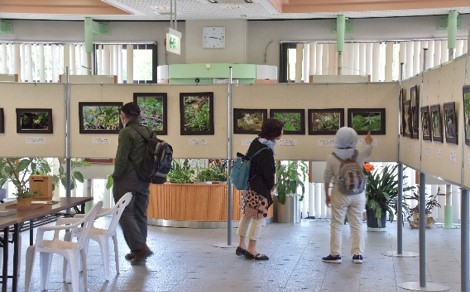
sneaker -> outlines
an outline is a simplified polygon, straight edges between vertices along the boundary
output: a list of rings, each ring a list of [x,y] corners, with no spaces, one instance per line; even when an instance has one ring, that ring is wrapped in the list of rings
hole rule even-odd
[[[357,264],[362,264],[363,262],[363,256],[361,255],[353,255],[352,261]]]
[[[324,262],[331,263],[335,263],[340,264],[342,262],[341,257],[340,255],[333,256],[331,255],[326,256],[328,257],[323,257],[322,260]]]

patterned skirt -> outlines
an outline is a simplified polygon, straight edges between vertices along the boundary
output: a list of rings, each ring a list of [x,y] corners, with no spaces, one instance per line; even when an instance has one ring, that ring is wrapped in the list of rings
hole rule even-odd
[[[268,209],[268,200],[264,197],[255,192],[254,190],[249,189],[242,192],[241,204],[241,208],[242,212],[245,216],[250,217],[255,219],[259,219],[266,218],[268,214],[267,215]]]

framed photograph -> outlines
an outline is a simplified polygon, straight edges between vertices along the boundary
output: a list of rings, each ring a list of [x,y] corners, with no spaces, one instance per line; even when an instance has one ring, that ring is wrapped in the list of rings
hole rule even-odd
[[[284,129],[283,127],[284,134],[294,134],[305,135],[305,109],[272,109],[268,112],[270,112],[270,117],[277,119],[284,123]]]
[[[17,133],[53,133],[52,109],[48,108],[47,109],[41,108],[16,108],[17,124]]]
[[[405,118],[405,114],[404,105],[406,101],[406,96],[405,92],[406,92],[402,87],[400,90],[399,102],[399,106],[401,113],[401,117],[400,130],[399,128],[400,135],[404,136],[405,130],[405,128],[404,128],[406,124],[404,118]]]
[[[349,108],[348,111],[348,126],[354,128],[359,135],[366,135],[369,131],[373,135],[385,135],[385,125],[386,127],[385,118],[385,108]]]
[[[167,135],[167,93],[134,93],[133,97],[133,101],[140,107],[141,111],[141,123],[146,126],[152,129],[159,135]]]
[[[431,117],[431,121],[432,131],[431,129],[432,135],[432,140],[435,141],[439,142],[443,142],[442,125],[442,121],[440,109],[440,105],[438,103],[437,105],[433,105],[430,107]]]
[[[432,131],[430,115],[429,110],[429,106],[424,106],[420,108],[421,115],[422,135],[422,139],[425,140],[431,140],[431,131]]]
[[[0,133],[5,133],[4,117],[4,109],[2,108],[0,108]]]
[[[411,138],[412,129],[411,124],[412,126],[412,120],[411,122],[412,117],[411,110],[411,100],[405,100],[403,106],[403,110],[402,115],[403,115],[402,119],[403,127],[403,136],[405,137],[409,137]]]
[[[470,145],[470,86],[464,86],[463,89],[463,102],[464,122],[465,142],[466,145]]]
[[[235,108],[233,113],[234,123],[233,121],[234,129],[233,134],[259,134],[261,131],[262,125],[264,121],[267,117],[267,109],[245,109]]]
[[[344,108],[330,108],[328,109],[308,109],[308,135],[335,135],[337,130],[344,125]]]
[[[180,129],[181,135],[214,135],[214,112],[213,103],[214,98],[212,92],[204,92],[200,93],[180,93]]]
[[[120,110],[123,104],[122,102],[79,102],[79,125],[80,133],[85,134],[103,134],[118,133],[122,126],[119,116]]]
[[[416,85],[410,88],[411,110],[411,138],[415,139],[419,139],[419,113],[420,109],[419,96],[419,90],[418,85]]]
[[[458,144],[458,131],[457,122],[458,124],[457,116],[455,108],[455,102],[447,102],[449,103],[444,103],[443,107],[444,109],[444,118],[445,132],[446,142],[449,143]]]

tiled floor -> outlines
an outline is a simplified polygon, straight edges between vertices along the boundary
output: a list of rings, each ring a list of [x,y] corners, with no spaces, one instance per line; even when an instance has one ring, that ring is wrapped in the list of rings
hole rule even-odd
[[[124,258],[124,254],[129,252],[120,232],[120,274],[114,277],[111,282],[104,282],[100,253],[97,243],[91,243],[88,255],[89,273],[89,291],[326,291],[336,292],[347,291],[373,292],[405,291],[398,286],[408,281],[419,283],[419,257],[391,257],[383,255],[390,251],[396,251],[396,223],[389,223],[386,232],[366,232],[366,251],[364,264],[360,265],[352,263],[349,253],[349,226],[345,226],[343,249],[343,263],[339,265],[322,263],[320,258],[328,254],[329,229],[329,221],[320,219],[314,220],[303,220],[298,224],[268,224],[263,230],[259,245],[259,251],[268,254],[271,259],[265,262],[250,261],[235,255],[235,248],[239,240],[233,229],[232,246],[227,247],[227,229],[193,229],[149,226],[149,245],[155,253],[144,266],[131,266]],[[426,231],[426,283],[435,283],[449,287],[449,291],[460,291],[460,229],[447,229],[438,226]],[[62,259],[57,255],[53,260],[49,291],[70,291],[70,285],[62,283]],[[418,253],[418,230],[410,229],[407,224],[403,229],[403,251]],[[28,239],[26,232],[23,236],[23,252],[19,291],[24,291],[24,253]],[[37,258],[33,272],[32,291],[39,291],[39,259]],[[112,275],[115,275],[115,267],[111,266]]]

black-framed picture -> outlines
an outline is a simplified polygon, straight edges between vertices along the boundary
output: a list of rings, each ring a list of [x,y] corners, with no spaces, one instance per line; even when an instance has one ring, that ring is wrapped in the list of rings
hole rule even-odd
[[[445,134],[446,142],[449,143],[458,144],[458,123],[457,116],[455,108],[455,102],[447,102],[449,103],[444,103],[443,107],[444,111],[444,116]]]
[[[17,126],[17,133],[53,133],[53,129],[52,108],[16,108]]]
[[[440,106],[439,104],[435,105],[430,106],[431,117],[432,131],[432,140],[435,141],[439,142],[443,142],[442,119],[441,115]]]
[[[329,108],[327,109],[308,109],[308,135],[334,135],[339,128],[344,126],[344,108]]]
[[[133,101],[140,107],[141,113],[141,123],[146,126],[155,131],[159,135],[167,135],[167,93],[133,93]]]
[[[122,126],[119,115],[120,113],[120,109],[124,103],[120,102],[79,102],[79,125],[80,133],[85,134],[105,134],[118,133]]]
[[[430,114],[429,110],[429,106],[422,106],[420,110],[421,113],[422,137],[423,140],[431,140],[431,135],[432,135],[431,131],[432,131]]]
[[[203,92],[201,93],[180,93],[180,129],[181,135],[214,135],[214,98],[212,92]]]
[[[348,126],[356,130],[357,134],[364,135],[369,132],[373,135],[385,135],[386,129],[385,108],[349,108],[348,111]]]
[[[0,133],[5,133],[4,115],[4,109],[2,108],[0,108]]]
[[[285,134],[294,134],[305,135],[305,109],[270,109],[269,113],[271,118],[279,119],[284,125],[283,130]]]
[[[403,127],[403,136],[406,137],[410,137],[411,139],[412,127],[412,123],[411,104],[411,100],[405,100],[403,106],[403,111],[402,115],[403,115],[402,119]]]
[[[419,116],[420,110],[419,93],[419,89],[418,85],[416,85],[410,88],[411,110],[411,138],[415,139],[419,139]]]
[[[235,134],[259,134],[261,131],[262,125],[265,119],[267,119],[267,109],[248,109],[234,108],[233,113],[233,120],[234,118],[233,127],[234,127],[233,132]]]
[[[464,86],[463,89],[463,102],[464,122],[465,142],[466,145],[470,145],[470,86]]]

